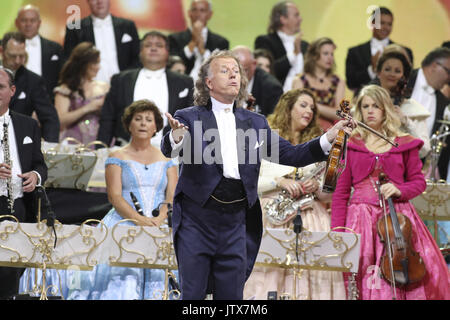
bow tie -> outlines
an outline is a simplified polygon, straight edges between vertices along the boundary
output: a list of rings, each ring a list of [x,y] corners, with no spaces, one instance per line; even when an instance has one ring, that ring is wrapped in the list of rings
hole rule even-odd
[[[164,70],[160,71],[143,70],[145,71],[143,71],[145,78],[150,79],[154,79],[158,80],[161,79],[164,73]]]
[[[96,18],[98,19],[94,19],[93,22],[94,27],[99,28],[108,27],[110,24],[110,19],[106,18],[104,19],[100,19]]]
[[[38,38],[35,37],[35,38],[28,40],[26,40],[26,44],[29,46],[33,46],[34,47],[38,46]]]
[[[424,84],[426,85],[423,85],[423,90],[429,94],[429,95],[433,95],[435,94],[435,90],[430,86],[428,84]]]

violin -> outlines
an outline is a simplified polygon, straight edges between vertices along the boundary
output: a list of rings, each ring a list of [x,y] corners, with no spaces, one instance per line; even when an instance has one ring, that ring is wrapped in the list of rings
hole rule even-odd
[[[412,228],[410,219],[401,213],[396,213],[392,198],[387,199],[389,210],[388,215],[386,212],[385,198],[381,194],[379,186],[389,181],[386,176],[382,171],[379,175],[379,181],[377,181],[377,187],[381,205],[384,211],[384,216],[377,221],[377,230],[380,237],[380,241],[384,243],[385,253],[381,258],[380,263],[380,267],[382,275],[393,287],[400,286],[400,287],[420,281],[424,277],[426,270],[424,263],[419,254],[413,249],[411,244]]]
[[[346,158],[348,134],[343,129],[339,130],[336,138],[332,145],[327,162],[327,165],[325,174],[325,178],[322,190],[325,192],[330,193],[334,192],[338,178],[345,168],[346,166]],[[358,125],[376,135],[389,143],[395,147],[398,147],[398,143],[391,140],[387,137],[363,123],[352,118],[350,114],[349,101],[344,99],[340,103],[340,109],[335,112],[341,118],[347,120],[354,120]]]
[[[331,149],[329,155],[326,166],[325,178],[322,190],[325,192],[330,193],[335,190],[338,177],[345,168],[346,162],[343,163],[342,160],[346,159],[346,150],[348,135],[343,129],[339,130]],[[341,110],[338,110],[337,113],[349,114],[350,110],[349,105],[349,101],[345,99],[341,101],[340,106]]]

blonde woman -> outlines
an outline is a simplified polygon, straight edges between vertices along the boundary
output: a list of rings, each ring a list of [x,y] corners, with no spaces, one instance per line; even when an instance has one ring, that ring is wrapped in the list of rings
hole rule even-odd
[[[395,210],[410,219],[412,226],[411,241],[412,249],[419,253],[426,267],[426,274],[420,282],[402,288],[398,287],[395,292],[397,299],[450,299],[448,270],[442,255],[432,237],[413,206],[409,201],[423,192],[427,186],[421,170],[422,166],[419,156],[419,151],[423,144],[422,141],[400,131],[400,122],[393,105],[388,91],[376,85],[368,85],[361,90],[356,103],[354,118],[360,121],[398,143],[399,147],[394,147],[379,137],[359,127],[355,130],[348,143],[347,166],[338,180],[337,186],[332,198],[332,210],[331,227],[348,227],[361,235],[359,271],[356,278],[360,298],[364,300],[392,299],[393,295],[392,289],[388,282],[377,276],[381,258],[385,253],[377,231],[376,223],[384,214],[379,205],[376,183],[380,172],[384,172],[390,181],[379,188],[384,197],[393,199]]]
[[[261,195],[261,204],[263,211],[265,228],[283,227],[292,228],[292,219],[283,225],[279,226],[272,224],[273,220],[268,219],[265,206],[271,199],[276,198],[282,189],[286,190],[290,196],[298,201],[305,201],[306,197],[314,199],[301,208],[301,214],[304,228],[310,231],[330,231],[330,216],[325,207],[330,198],[329,196],[320,192],[322,183],[323,171],[319,171],[325,163],[313,164],[297,170],[301,174],[302,180],[295,180],[293,172],[295,168],[263,161],[261,167],[260,175],[258,183],[258,191]],[[318,114],[313,92],[306,89],[294,89],[283,94],[273,113],[268,118],[269,125],[273,130],[277,130],[280,136],[295,145],[308,141],[323,134],[317,123]],[[309,271],[304,270],[296,285],[297,299],[327,300],[334,299],[345,299],[345,288],[341,273],[337,272]],[[244,298],[248,299],[254,296],[257,299],[266,299],[268,291],[276,291],[280,294],[284,293],[293,294],[294,281],[292,272],[278,268],[265,268],[259,267],[255,268],[246,284],[244,292]],[[314,172],[318,172],[315,177],[307,178]]]

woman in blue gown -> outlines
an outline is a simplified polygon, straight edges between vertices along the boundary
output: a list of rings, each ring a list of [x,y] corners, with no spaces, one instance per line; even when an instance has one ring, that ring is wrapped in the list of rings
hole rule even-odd
[[[125,109],[123,119],[124,128],[129,132],[131,139],[130,143],[111,154],[105,163],[105,174],[108,198],[114,208],[101,221],[110,229],[120,221],[124,219],[134,219],[139,226],[160,226],[167,217],[168,210],[167,205],[158,206],[165,201],[171,203],[177,181],[177,168],[174,162],[164,157],[159,149],[151,145],[150,140],[163,126],[163,120],[159,110],[153,103],[147,100],[138,100]],[[104,264],[99,264],[91,271],[75,271],[59,272],[62,280],[62,293],[67,299],[118,300],[153,299],[157,296],[157,291],[164,290],[164,270],[136,268],[114,267]],[[130,191],[134,194],[142,207],[143,216],[137,212],[130,197]],[[59,288],[56,274],[53,270],[47,278],[47,282],[55,283]],[[160,214],[156,217],[152,217],[152,210],[160,206]],[[126,221],[120,225],[135,225],[130,221]]]

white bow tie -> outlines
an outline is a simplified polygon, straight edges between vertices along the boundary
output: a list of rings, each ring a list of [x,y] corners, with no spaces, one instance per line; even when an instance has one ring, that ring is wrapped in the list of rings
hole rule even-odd
[[[156,79],[158,80],[162,78],[164,71],[158,71],[144,70],[144,76],[148,79]]]
[[[38,38],[34,38],[26,41],[27,45],[35,47],[38,46]]]
[[[428,84],[424,84],[426,85],[423,85],[423,90],[429,94],[430,95],[431,95],[435,94],[435,90],[430,86]]]
[[[107,18],[103,19],[100,19],[96,18],[98,19],[93,19],[93,23],[94,27],[99,28],[107,27],[109,25],[110,21],[111,20]]]

